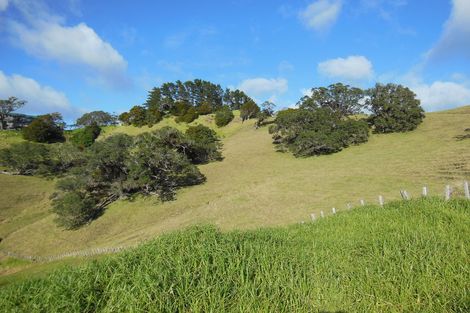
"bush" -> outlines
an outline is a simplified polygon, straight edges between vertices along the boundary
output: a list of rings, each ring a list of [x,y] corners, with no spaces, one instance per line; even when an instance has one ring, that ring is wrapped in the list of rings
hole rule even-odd
[[[82,149],[83,149],[92,145],[101,133],[101,129],[97,124],[93,124],[91,125],[86,127],[82,129],[77,130],[72,136],[70,140],[73,144]]]
[[[49,114],[40,116],[33,120],[27,127],[23,128],[23,138],[29,141],[37,142],[42,143],[48,143],[61,142],[65,141],[64,133],[60,115],[54,114]]]
[[[52,211],[58,215],[55,220],[58,225],[68,229],[75,229],[91,221],[101,214],[101,211],[96,205],[95,199],[86,196],[73,190],[72,192],[65,193],[60,196],[53,199],[53,207]]]
[[[181,122],[190,123],[197,119],[199,115],[197,111],[194,107],[192,107],[188,109],[184,115],[180,116],[175,119],[177,123]]]
[[[424,120],[424,110],[421,108],[419,100],[415,98],[416,96],[410,89],[401,85],[391,84],[384,85],[378,84],[368,91],[370,98],[368,101],[372,114],[369,119],[374,128],[374,132],[379,133],[404,132],[414,130]]]
[[[341,119],[337,113],[328,108],[319,108],[315,109],[290,109],[279,112],[276,118],[275,123],[269,130],[273,135],[274,142],[277,146],[278,151],[290,151],[296,156],[309,156],[327,154],[338,152],[350,145],[363,143],[367,141],[369,133],[367,124],[364,120]]]
[[[46,168],[50,168],[51,164],[50,156],[48,148],[42,144],[27,142],[12,144],[11,147],[0,150],[0,165],[5,167],[14,172],[21,175],[34,175],[39,171],[44,172]]]
[[[223,106],[221,109],[216,112],[215,117],[215,122],[218,127],[222,127],[228,124],[234,119],[234,115],[231,109],[227,106]]]
[[[198,126],[189,127],[186,131],[186,136],[191,142],[186,153],[188,157],[192,162],[197,164],[202,163],[206,163],[210,161],[221,160],[222,156],[220,150],[221,146],[220,141],[215,131],[203,125],[196,125]]]

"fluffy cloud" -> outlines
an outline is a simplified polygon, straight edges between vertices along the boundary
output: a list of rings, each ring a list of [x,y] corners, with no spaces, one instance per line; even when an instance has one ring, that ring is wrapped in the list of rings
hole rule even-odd
[[[35,23],[34,27],[28,27],[22,24],[16,23],[11,23],[10,29],[16,38],[18,45],[31,55],[56,60],[63,63],[79,65],[84,65],[95,73],[99,74],[104,81],[112,86],[121,86],[126,82],[125,75],[127,64],[123,57],[108,43],[100,38],[93,29],[82,23],[71,27],[63,26],[58,23],[42,21]]]
[[[373,77],[373,65],[366,57],[362,56],[349,56],[346,58],[338,58],[329,60],[319,63],[317,69],[319,73],[328,77],[334,78],[338,78],[355,81],[359,80],[370,79]]]
[[[411,87],[421,101],[422,106],[428,111],[433,111],[451,108],[464,105],[470,105],[470,89],[467,85],[446,81],[437,81],[430,84],[418,84]]]
[[[6,10],[8,6],[8,2],[10,1],[6,0],[0,0],[0,12],[4,11]]]
[[[239,84],[238,89],[242,90],[248,94],[255,97],[257,96],[261,96],[269,94],[281,94],[285,93],[288,89],[288,81],[283,78],[274,79],[260,78],[254,78],[250,79],[246,79]]]
[[[299,17],[305,26],[318,32],[326,31],[335,23],[340,13],[342,6],[341,0],[319,0],[312,3],[299,13]]]
[[[458,56],[470,59],[470,1],[466,0],[453,0],[453,6],[451,14],[444,27],[443,33],[440,39],[437,43],[427,54],[429,59],[440,59]]]
[[[0,71],[0,98],[5,99],[11,96],[27,101],[26,106],[21,110],[33,114],[43,114],[53,112],[60,112],[68,116],[73,115],[78,111],[71,106],[65,94],[50,87],[41,85],[33,79],[19,75],[14,74],[9,76]]]

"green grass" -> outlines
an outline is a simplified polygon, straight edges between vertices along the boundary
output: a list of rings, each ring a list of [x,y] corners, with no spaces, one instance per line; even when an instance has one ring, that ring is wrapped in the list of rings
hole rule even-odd
[[[214,224],[223,231],[287,225],[309,219],[310,213],[317,213],[321,210],[330,211],[331,207],[344,208],[349,201],[358,206],[360,199],[365,199],[366,203],[377,203],[377,196],[382,194],[387,202],[399,198],[399,189],[405,189],[413,196],[419,195],[422,185],[428,185],[431,195],[443,195],[445,184],[451,184],[460,194],[463,180],[470,180],[470,146],[468,140],[457,141],[455,137],[464,133],[464,129],[469,127],[470,106],[446,112],[430,113],[416,131],[396,134],[372,135],[368,143],[350,148],[333,155],[300,159],[275,151],[266,127],[257,130],[253,128],[254,120],[242,123],[238,116],[226,127],[216,129],[223,138],[223,161],[200,166],[200,170],[207,176],[207,183],[179,190],[176,201],[162,203],[151,197],[138,197],[132,201],[120,201],[113,203],[99,219],[77,231],[65,231],[55,226],[48,198],[53,191],[53,182],[38,178],[0,175],[0,233],[3,238],[0,249],[26,255],[52,256],[66,252],[93,248],[134,245],[164,233],[201,223]],[[134,135],[149,129],[124,126],[106,129],[104,136],[119,132],[126,132]],[[183,129],[187,125],[175,123],[172,119],[167,119],[153,128],[171,124]],[[213,124],[212,116],[208,115],[199,118],[195,123]]]
[[[447,202],[435,198],[391,203],[384,207],[370,206],[356,209],[310,223],[286,227],[223,233],[210,226],[195,227],[166,235],[132,250],[91,263],[84,267],[61,269],[47,276],[9,285],[0,289],[0,310],[8,312],[170,312],[468,312],[470,308],[470,252],[470,201],[454,200]]]

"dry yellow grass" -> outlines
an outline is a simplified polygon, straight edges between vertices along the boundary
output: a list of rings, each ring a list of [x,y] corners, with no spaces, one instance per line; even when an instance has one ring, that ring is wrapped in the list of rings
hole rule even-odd
[[[0,223],[0,233],[6,234],[0,249],[34,255],[52,255],[73,250],[135,244],[164,232],[198,223],[213,223],[225,230],[289,224],[309,219],[309,214],[321,210],[330,211],[332,207],[343,209],[349,201],[358,206],[359,199],[375,203],[379,194],[383,195],[386,201],[398,198],[400,189],[406,189],[414,196],[418,195],[422,186],[427,184],[431,194],[441,194],[445,184],[449,183],[457,187],[466,179],[470,179],[470,140],[457,141],[455,137],[462,134],[470,125],[470,107],[464,107],[453,111],[430,113],[416,131],[400,134],[372,135],[368,143],[349,148],[335,155],[298,159],[291,155],[275,152],[266,128],[255,130],[251,121],[242,124],[238,117],[233,123],[217,131],[224,137],[223,161],[200,166],[207,179],[205,184],[184,189],[179,192],[175,201],[160,203],[153,198],[138,198],[133,201],[119,201],[111,205],[102,217],[78,231],[64,231],[54,226],[53,215],[44,213],[47,206],[47,196],[52,190],[50,182],[34,178],[0,176],[0,203],[10,203],[11,208],[3,205],[2,209],[7,209],[9,218]],[[39,215],[28,223],[12,224],[11,220],[17,219],[16,213],[26,211],[31,216]],[[108,129],[106,134],[122,131],[133,134],[147,130],[128,127]],[[18,196],[24,197],[23,205],[19,206],[9,192],[3,192],[5,187],[12,189],[18,188]],[[210,115],[199,118],[199,122],[208,124],[212,123]],[[40,197],[29,200],[32,194]],[[161,125],[174,123],[167,120]]]

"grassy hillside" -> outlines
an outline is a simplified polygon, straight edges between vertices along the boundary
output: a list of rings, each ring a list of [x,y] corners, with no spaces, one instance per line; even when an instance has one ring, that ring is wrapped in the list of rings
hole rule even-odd
[[[252,121],[242,123],[238,117],[226,128],[218,130],[224,137],[223,161],[204,165],[199,168],[207,177],[207,183],[180,190],[175,201],[160,203],[154,198],[138,198],[132,201],[119,201],[111,205],[104,215],[89,225],[77,231],[65,231],[56,227],[53,221],[54,216],[47,212],[48,195],[52,192],[52,182],[36,178],[0,176],[0,190],[11,189],[11,193],[0,192],[0,205],[6,205],[8,213],[0,225],[1,232],[4,236],[0,249],[27,255],[54,255],[69,251],[101,247],[108,247],[133,245],[162,233],[199,223],[212,223],[224,230],[253,228],[263,226],[286,225],[309,219],[309,213],[335,208],[344,209],[349,201],[357,205],[360,199],[365,199],[366,203],[377,202],[377,195],[382,194],[387,202],[399,197],[398,191],[403,188],[417,196],[423,184],[429,186],[432,195],[443,194],[443,186],[448,183],[458,188],[464,179],[470,180],[470,140],[457,141],[455,137],[464,133],[464,129],[469,127],[470,106],[453,111],[427,114],[425,121],[416,131],[400,134],[372,135],[368,143],[347,149],[335,155],[297,159],[290,155],[275,152],[266,128],[254,129]],[[130,127],[115,127],[107,130],[105,135],[121,131],[134,134],[147,130]],[[21,213],[33,217],[26,223],[16,224]],[[200,122],[212,125],[211,116],[202,116]],[[12,193],[22,199],[23,204],[16,206],[17,200],[12,200]],[[174,123],[169,119],[157,127]]]
[[[468,312],[470,308],[470,201],[456,200],[445,202],[436,198],[392,203],[383,208],[375,206],[360,208],[310,223],[282,228],[264,229],[255,231],[222,233],[211,227],[198,227],[166,235],[130,251],[94,262],[84,267],[59,270],[46,277],[10,285],[0,289],[0,311],[47,312],[134,312],[397,312]]]

